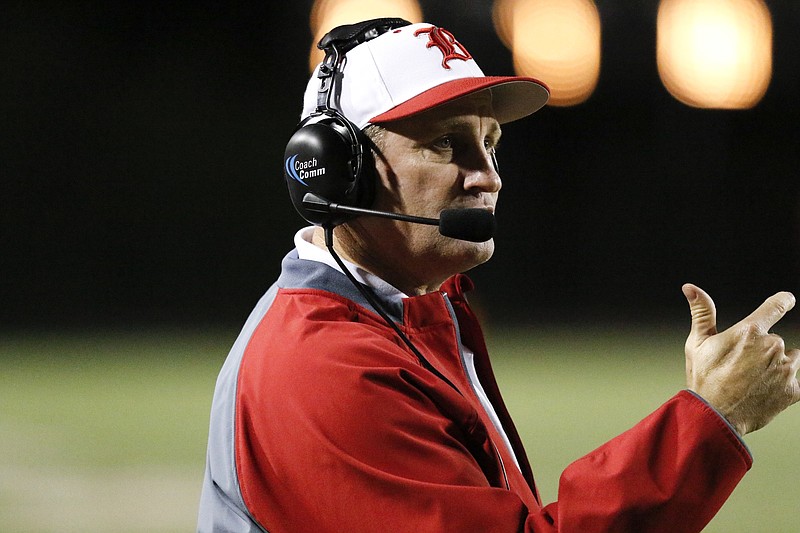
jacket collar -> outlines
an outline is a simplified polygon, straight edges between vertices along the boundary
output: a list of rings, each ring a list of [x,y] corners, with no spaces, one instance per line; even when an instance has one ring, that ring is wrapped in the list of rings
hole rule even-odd
[[[282,264],[282,270],[277,282],[278,287],[287,289],[302,288],[321,290],[339,295],[377,313],[359,291],[342,272],[322,262],[300,259],[296,248],[284,257]],[[464,302],[466,293],[474,287],[472,282],[465,274],[458,274],[445,281],[439,292],[419,296],[407,297],[395,288],[384,282],[385,287],[374,283],[365,286],[394,321],[401,323],[409,322],[416,325],[417,319],[424,314],[416,311],[429,310],[433,299],[441,301],[439,294],[444,293],[454,304]]]

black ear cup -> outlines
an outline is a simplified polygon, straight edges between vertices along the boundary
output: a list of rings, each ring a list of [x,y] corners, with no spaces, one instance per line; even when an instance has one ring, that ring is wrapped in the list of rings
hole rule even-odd
[[[315,225],[334,226],[351,219],[353,215],[322,213],[308,210],[303,205],[303,197],[310,192],[330,202],[356,207],[369,208],[373,200],[375,183],[375,166],[366,136],[344,117],[332,109],[312,115],[300,123],[287,144],[284,156],[284,176],[293,206],[305,220]]]

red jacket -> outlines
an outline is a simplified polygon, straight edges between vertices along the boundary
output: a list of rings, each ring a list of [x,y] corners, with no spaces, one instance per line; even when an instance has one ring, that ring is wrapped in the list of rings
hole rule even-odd
[[[561,477],[557,502],[545,506],[539,499],[525,453],[495,382],[480,327],[464,296],[472,284],[463,274],[450,279],[439,292],[403,300],[402,310],[395,309],[405,334],[451,385],[424,367],[395,334],[346,283],[341,274],[324,265],[288,257],[280,280],[253,314],[219,377],[212,415],[208,461],[198,529],[283,532],[442,532],[446,531],[505,532],[681,532],[700,531],[714,515],[752,463],[749,454],[739,438],[709,406],[689,392],[681,392],[633,428],[569,466]],[[513,446],[519,469],[479,402],[462,365],[461,344],[474,351],[477,373]]]

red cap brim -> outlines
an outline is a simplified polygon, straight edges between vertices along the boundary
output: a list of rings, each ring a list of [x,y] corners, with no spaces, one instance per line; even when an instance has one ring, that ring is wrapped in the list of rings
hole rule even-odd
[[[499,123],[503,124],[522,118],[535,112],[545,105],[549,97],[549,91],[545,84],[533,78],[510,76],[489,76],[483,77],[462,78],[443,83],[424,92],[372,118],[369,123],[380,123],[393,121],[408,117],[454,100],[463,96],[487,89],[491,90],[493,110]]]

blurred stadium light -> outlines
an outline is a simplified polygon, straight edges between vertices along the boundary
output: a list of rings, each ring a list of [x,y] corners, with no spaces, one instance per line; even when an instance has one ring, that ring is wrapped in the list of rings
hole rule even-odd
[[[316,47],[316,43],[331,29],[339,25],[355,23],[364,20],[383,17],[401,17],[413,23],[422,22],[422,11],[419,4],[416,0],[316,0],[313,5],[310,16],[310,25],[313,36],[313,40],[309,56],[309,69],[312,73],[314,69],[322,60],[325,55]]]
[[[657,23],[657,61],[659,74],[666,89],[678,100],[691,106],[704,108],[735,109],[751,108],[761,100],[769,85],[772,72],[772,22],[768,8],[762,0],[662,0],[659,7]]]
[[[599,14],[596,6],[592,0],[496,0],[493,9],[493,19],[497,33],[506,46],[512,51],[515,69],[518,74],[537,78],[545,82],[551,90],[550,106],[572,106],[586,101],[594,91],[599,77],[601,54],[601,27]]]

